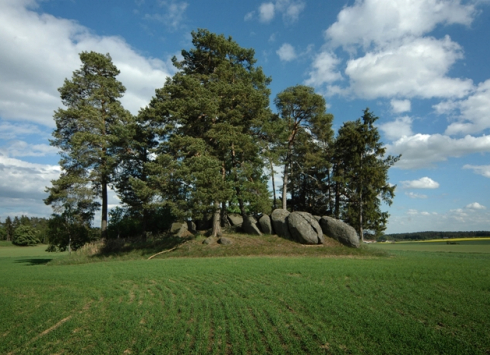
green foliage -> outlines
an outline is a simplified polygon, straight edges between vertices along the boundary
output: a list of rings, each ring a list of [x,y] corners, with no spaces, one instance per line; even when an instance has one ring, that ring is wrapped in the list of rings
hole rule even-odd
[[[337,185],[336,215],[341,215],[341,218],[354,227],[363,239],[364,230],[371,232],[375,238],[381,235],[386,226],[389,213],[380,211],[381,201],[391,205],[396,186],[388,183],[388,169],[399,160],[400,156],[385,156],[386,149],[380,141],[380,135],[374,123],[378,118],[366,108],[362,118],[355,121],[345,122],[339,131],[335,144],[334,162],[335,166],[334,179]]]
[[[287,209],[287,190],[291,193],[292,210],[301,210],[315,213],[319,210],[325,211],[328,204],[326,200],[330,186],[328,182],[332,144],[333,132],[332,127],[333,115],[326,113],[326,102],[322,96],[315,93],[313,88],[301,85],[288,88],[279,94],[274,101],[280,113],[282,134],[277,135],[277,142],[276,147],[281,157],[281,161],[284,166],[282,200],[282,208]]]
[[[37,234],[35,229],[32,227],[28,225],[19,225],[15,230],[14,236],[12,242],[14,244],[20,246],[29,246],[38,244],[40,241]]]
[[[67,203],[73,205],[72,200],[82,200],[78,205],[78,209],[85,207],[86,213],[90,215],[99,205],[93,200],[99,196],[102,200],[101,230],[103,234],[107,224],[107,187],[112,181],[115,170],[119,162],[118,155],[127,140],[133,135],[129,129],[132,118],[131,114],[123,108],[119,100],[122,96],[125,90],[124,86],[115,78],[120,72],[113,63],[110,56],[92,52],[83,52],[79,55],[82,62],[82,67],[74,72],[71,80],[65,79],[64,85],[59,89],[62,102],[66,109],[58,109],[54,116],[56,127],[53,133],[52,145],[60,149],[62,174],[59,179],[52,181],[52,187],[48,188],[49,196],[44,202],[54,206],[55,212]]]

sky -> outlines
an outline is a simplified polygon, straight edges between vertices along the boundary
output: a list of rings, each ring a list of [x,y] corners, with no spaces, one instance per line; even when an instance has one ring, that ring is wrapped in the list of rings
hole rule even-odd
[[[85,51],[109,53],[121,73],[118,78],[128,88],[122,100],[123,106],[135,114],[150,101],[155,89],[162,87],[166,77],[175,74],[170,58],[192,48],[191,31],[202,28],[231,37],[242,47],[255,49],[257,63],[271,79],[271,110],[276,111],[273,101],[277,94],[291,86],[302,84],[314,87],[316,92],[324,96],[330,113],[334,115],[334,131],[338,130],[344,122],[359,119],[367,106],[379,117],[377,125],[389,155],[403,154],[400,160],[389,172],[390,183],[398,186],[392,206],[382,206],[390,215],[386,233],[490,230],[490,0],[271,0],[259,1],[215,0],[211,1],[141,0],[0,0],[0,221],[9,216],[49,217],[52,208],[44,205],[45,189],[60,173],[57,150],[48,143],[54,128],[53,112],[63,106],[57,90],[81,65],[78,53]],[[113,192],[110,198],[110,207],[119,204]]]

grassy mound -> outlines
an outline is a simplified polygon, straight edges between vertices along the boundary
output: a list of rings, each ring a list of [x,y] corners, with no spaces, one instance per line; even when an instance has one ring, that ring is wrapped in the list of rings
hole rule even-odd
[[[332,256],[367,257],[376,257],[389,255],[385,252],[364,247],[358,249],[346,247],[331,238],[325,238],[325,243],[321,245],[307,246],[273,235],[253,236],[245,234],[230,233],[222,235],[232,241],[232,245],[222,245],[218,243],[207,245],[202,243],[206,238],[202,235],[183,238],[168,235],[146,240],[138,239],[118,239],[88,244],[65,258],[57,258],[50,264],[76,264],[114,260],[128,260],[147,259],[152,256],[156,259],[185,257],[189,258],[210,257],[253,256],[313,256],[328,257]]]

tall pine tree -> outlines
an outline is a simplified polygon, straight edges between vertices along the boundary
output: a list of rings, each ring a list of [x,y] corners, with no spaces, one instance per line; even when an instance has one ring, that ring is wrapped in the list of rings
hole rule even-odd
[[[82,194],[85,200],[74,209],[85,207],[88,212],[93,211],[97,206],[96,197],[100,198],[102,210],[101,217],[101,232],[104,237],[107,226],[108,202],[108,187],[113,181],[114,172],[119,160],[118,155],[131,135],[127,128],[132,119],[131,114],[123,108],[119,100],[125,91],[125,87],[115,78],[120,72],[113,63],[109,54],[105,55],[93,52],[83,52],[79,55],[82,62],[81,68],[73,73],[71,80],[65,79],[64,85],[59,89],[62,102],[66,109],[58,109],[54,115],[56,127],[50,144],[60,149],[60,155],[61,177],[57,180],[52,181],[52,187],[46,188],[50,195],[44,202],[60,208]],[[90,192],[85,188],[90,187]]]

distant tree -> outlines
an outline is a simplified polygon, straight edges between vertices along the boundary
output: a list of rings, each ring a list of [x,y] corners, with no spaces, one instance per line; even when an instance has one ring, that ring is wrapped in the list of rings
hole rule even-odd
[[[8,215],[4,223],[4,226],[6,234],[6,240],[8,241],[12,241],[14,234],[14,226],[12,221],[10,217]]]
[[[35,245],[41,242],[38,238],[36,230],[32,227],[28,225],[21,225],[15,229],[14,237],[12,241],[13,244],[20,246],[26,246]]]
[[[364,241],[364,230],[370,230],[377,238],[386,227],[388,213],[380,210],[381,201],[391,205],[396,186],[388,183],[388,169],[398,161],[401,156],[385,156],[386,148],[382,145],[378,131],[374,124],[377,118],[369,109],[365,109],[362,118],[354,121],[345,122],[339,130],[335,145],[335,174],[334,178],[337,185],[336,215],[340,214],[341,218],[356,228],[360,236]],[[341,201],[343,206],[342,213],[340,213]]]
[[[91,187],[92,193],[89,199],[94,200],[98,197],[102,199],[101,232],[104,236],[107,226],[108,202],[108,187],[113,181],[114,171],[119,162],[118,155],[124,144],[130,138],[131,134],[128,130],[132,117],[130,113],[123,108],[119,100],[125,91],[125,87],[115,78],[120,72],[113,63],[109,54],[105,55],[93,52],[83,52],[79,55],[82,62],[82,67],[74,72],[71,80],[65,79],[64,85],[59,89],[61,96],[62,102],[67,108],[57,110],[54,116],[56,127],[53,133],[52,145],[60,149],[61,158],[60,163],[62,171],[60,178],[52,182],[52,187],[46,189],[50,196],[44,200],[46,204],[66,205],[67,190],[84,186]],[[91,206],[97,206],[94,201]]]

